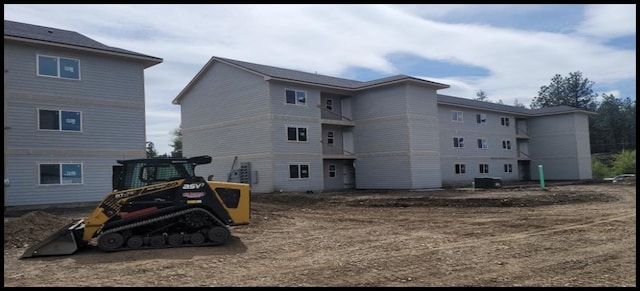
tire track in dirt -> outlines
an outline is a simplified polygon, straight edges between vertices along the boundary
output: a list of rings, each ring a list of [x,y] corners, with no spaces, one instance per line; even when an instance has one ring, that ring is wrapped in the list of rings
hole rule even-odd
[[[5,286],[63,286],[69,284],[88,286],[114,285],[113,278],[125,286],[499,286],[522,285],[526,286],[584,284],[615,286],[621,283],[635,285],[635,203],[629,203],[631,197],[613,203],[570,204],[540,208],[477,208],[471,209],[418,207],[402,208],[350,208],[318,205],[306,209],[299,205],[265,208],[268,203],[255,210],[251,225],[238,227],[234,233],[239,236],[238,250],[227,252],[206,248],[157,250],[153,253],[136,252],[117,255],[89,254],[66,258],[36,261],[21,261],[13,267],[7,267],[7,260],[18,258],[18,252],[5,250]],[[615,240],[613,234],[634,236]],[[71,279],[80,277],[87,279],[75,282]],[[626,195],[632,192],[619,190]]]
[[[409,282],[412,275],[415,279],[416,269],[411,266],[402,267],[402,262],[408,256],[414,256],[418,253],[423,256],[427,253],[458,249],[472,248],[481,245],[490,246],[499,242],[513,240],[522,240],[534,236],[541,236],[557,232],[587,227],[618,220],[622,220],[636,216],[633,212],[627,211],[622,214],[601,218],[585,223],[572,223],[554,226],[547,229],[527,231],[495,237],[469,239],[437,247],[432,247],[425,244],[403,249],[399,248],[393,252],[384,255],[385,264],[395,266],[394,275],[388,275],[388,271],[367,268],[369,262],[373,262],[379,259],[380,255],[379,249],[389,244],[398,244],[398,239],[412,241],[424,239],[428,241],[432,237],[430,233],[420,233],[409,235],[404,239],[397,237],[392,237],[385,239],[368,241],[365,243],[321,252],[317,254],[312,254],[307,262],[314,266],[306,275],[312,277],[314,273],[323,274],[326,269],[334,269],[336,264],[341,263],[328,264],[324,259],[324,253],[330,252],[330,257],[336,257],[345,258],[345,264],[351,264],[357,270],[357,262],[349,261],[348,258],[356,254],[360,262],[364,262],[360,268],[362,272],[348,276],[342,276],[336,281],[336,285],[344,285],[351,286],[362,285],[369,281],[371,285],[377,285],[383,282]],[[319,241],[325,236],[316,234],[312,235],[303,235],[288,241],[289,244],[308,244],[312,241]],[[302,265],[293,264],[279,270],[280,276],[297,276]],[[314,219],[315,213],[304,213],[307,219]],[[367,229],[363,227],[360,231]],[[292,254],[296,256],[301,254]]]

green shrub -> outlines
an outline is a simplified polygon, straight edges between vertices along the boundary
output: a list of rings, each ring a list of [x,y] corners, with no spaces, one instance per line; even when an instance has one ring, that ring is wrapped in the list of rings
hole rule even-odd
[[[595,179],[601,179],[607,177],[609,177],[611,172],[608,166],[600,161],[595,157],[592,157],[592,177]]]
[[[619,153],[614,155],[612,166],[612,175],[627,174],[636,174],[636,150],[623,150]]]

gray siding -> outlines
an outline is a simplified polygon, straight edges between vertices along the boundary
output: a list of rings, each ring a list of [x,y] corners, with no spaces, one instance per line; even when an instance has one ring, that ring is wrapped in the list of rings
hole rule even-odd
[[[272,132],[274,159],[273,170],[275,179],[273,189],[287,191],[323,191],[324,179],[324,174],[322,156],[322,128],[320,122],[320,88],[277,82],[270,82],[271,103],[273,107]],[[309,165],[310,178],[305,179],[289,179],[289,164],[299,164]],[[301,105],[286,104],[285,93],[286,89],[302,91],[306,91],[306,105]],[[306,128],[307,141],[287,141],[287,127]]]
[[[498,177],[504,180],[518,180],[517,159],[518,145],[515,135],[515,116],[483,110],[452,106],[440,105],[438,109],[439,115],[440,149],[442,168],[442,178],[443,184],[459,185],[472,183],[474,178],[483,176]],[[451,111],[461,111],[463,115],[463,122],[452,122]],[[462,137],[464,141],[464,148],[454,148],[453,137]],[[466,174],[455,174],[455,164],[465,164]],[[479,164],[489,164],[489,174],[479,172]],[[477,123],[476,114],[484,114],[487,123],[481,124]],[[485,139],[487,143],[487,149],[478,148],[478,139]],[[504,164],[512,164],[512,173],[504,173]],[[501,117],[509,118],[509,126],[502,126]],[[509,141],[511,149],[503,149],[502,141]]]
[[[273,190],[272,158],[272,131],[269,95],[269,87],[262,77],[228,65],[217,62],[201,75],[201,79],[184,96],[181,101],[181,116],[183,140],[183,155],[187,157],[202,155],[210,155],[214,159],[210,165],[202,165],[197,170],[200,175],[206,176],[213,174],[215,179],[226,181],[233,165],[237,170],[241,162],[249,162],[253,171],[257,172],[257,180],[251,186],[253,192],[269,192]],[[232,162],[237,155],[238,159],[235,166]]]
[[[536,132],[537,128],[547,127],[558,122],[555,116],[541,116],[528,120],[535,114],[557,114],[560,109],[532,111],[508,106],[454,98],[442,98],[444,104],[439,104],[436,90],[420,83],[412,82],[388,83],[367,89],[339,90],[326,83],[302,84],[297,81],[309,81],[304,73],[286,70],[287,78],[261,75],[284,70],[256,65],[249,66],[259,71],[251,72],[225,64],[213,62],[201,73],[189,92],[180,95],[182,115],[184,153],[188,156],[207,154],[214,158],[214,165],[201,167],[203,177],[213,172],[220,179],[226,179],[237,156],[237,166],[242,162],[250,162],[258,182],[251,184],[253,192],[334,190],[355,187],[359,189],[406,189],[437,188],[443,185],[470,185],[474,178],[483,176],[498,177],[505,181],[517,180],[528,175],[520,166],[530,164],[534,167],[536,161],[556,160],[567,165],[562,171],[578,178],[591,177],[589,148],[578,145],[589,142],[587,116],[581,113],[571,120],[572,128],[552,134]],[[573,158],[566,159],[545,153],[545,144],[568,145],[573,148]],[[285,92],[288,89],[306,92],[306,104],[293,105],[286,103]],[[287,141],[287,127],[306,128],[307,141]],[[290,178],[289,165],[309,165],[309,177],[304,179]],[[463,111],[464,121],[460,123],[451,121],[451,110]],[[464,148],[453,148],[453,137],[464,137]],[[466,174],[455,174],[455,163],[466,165]],[[530,163],[518,163],[519,159],[526,161],[528,156],[519,156],[519,150],[536,158]],[[333,113],[325,111],[326,99],[333,99]],[[334,146],[326,143],[329,130],[334,132]],[[355,154],[342,157],[345,142],[349,144],[349,151]],[[329,165],[336,165],[336,177],[329,177]],[[480,173],[479,164],[488,164],[488,173]],[[476,114],[482,114],[486,123],[476,123]],[[478,148],[478,139],[486,140],[487,148]],[[501,117],[508,118],[509,126],[501,125]],[[353,122],[345,122],[341,115],[345,116]],[[503,142],[508,142],[510,148],[503,148]],[[505,171],[505,165],[511,165],[511,171]]]
[[[408,136],[410,152],[411,188],[437,188],[441,187],[440,147],[438,125],[439,126],[436,91],[435,89],[412,85],[407,86],[407,97],[406,97],[408,116]]]
[[[180,102],[181,114],[181,122],[183,129],[188,129],[211,125],[217,125],[239,120],[242,124],[243,120],[250,120],[270,115],[269,87],[262,77],[256,75],[220,62],[215,62],[201,75],[197,85],[193,86],[183,97]]]
[[[358,189],[412,189],[411,181],[412,175],[410,171],[410,160],[407,152],[398,152],[398,153],[383,155],[384,154],[366,155],[359,155],[359,157],[354,163],[356,178],[356,185]]]
[[[90,202],[101,201],[112,189],[112,166],[116,164],[116,160],[123,157],[117,155],[98,157],[86,155],[55,155],[40,155],[36,156],[14,155],[8,158],[8,164],[10,171],[7,176],[11,181],[11,185],[5,189],[8,191],[6,198],[6,206],[25,206],[47,204],[56,204]],[[81,163],[83,167],[83,183],[70,185],[38,185],[38,163]]]
[[[80,51],[52,48],[47,46],[26,44],[5,41],[5,66],[10,70],[7,75],[8,89],[18,93],[38,94],[82,98],[89,98],[97,100],[130,102],[144,104],[144,67],[142,63],[137,63],[127,59],[88,53]],[[80,80],[72,80],[39,76],[35,73],[38,54],[76,59],[80,60]]]
[[[353,99],[353,114],[354,120],[357,125],[354,129],[354,148],[358,158],[355,162],[356,178],[356,184],[358,188],[363,189],[371,188],[388,189],[411,188],[410,150],[407,108],[407,86],[403,84],[379,88],[358,93]]]
[[[10,186],[5,188],[6,206],[14,206],[99,201],[111,190],[112,167],[118,159],[140,158],[145,156],[144,66],[140,63],[121,58],[39,45],[25,44],[5,40],[5,90],[7,126],[11,129],[5,131],[7,141],[6,156],[8,169],[4,176],[10,180]],[[38,185],[38,163],[60,163],[81,163],[83,167],[83,183],[72,185]],[[80,60],[80,81],[37,76],[36,65],[38,54],[71,58]],[[78,111],[82,113],[82,132],[38,130],[38,109]]]
[[[324,190],[340,190],[345,188],[345,178],[344,176],[348,174],[344,170],[345,166],[352,167],[352,162],[343,160],[325,160],[323,169],[324,181]],[[330,177],[330,165],[335,166],[335,177]]]
[[[529,144],[529,149],[531,157],[531,168],[532,179],[539,179],[538,169],[538,165],[543,165],[544,179],[555,180],[591,179],[591,169],[588,126],[587,116],[584,114],[578,114],[572,113],[570,114],[544,116],[533,118],[529,121],[529,130],[531,137]]]
[[[589,120],[588,122],[589,117],[585,114],[574,114],[575,120],[575,131],[577,143],[577,155],[578,179],[592,179],[591,154],[590,143]]]
[[[291,154],[276,154],[274,158],[274,164],[273,168],[274,176],[274,190],[279,191],[279,190],[296,192],[301,191],[314,191],[321,192],[324,188],[323,165],[320,154],[307,154],[293,153]],[[309,165],[309,178],[301,179],[291,179],[289,175],[289,165]]]
[[[8,115],[10,129],[9,133],[9,148],[15,151],[22,151],[30,149],[59,149],[63,150],[80,149],[88,149],[112,151],[123,150],[142,150],[144,156],[145,132],[144,104],[139,103],[109,102],[102,102],[98,103],[89,98],[51,97],[47,95],[19,93],[10,92],[10,97]],[[74,111],[81,112],[82,132],[70,131],[62,131],[40,130],[38,124],[38,109]],[[104,103],[112,106],[105,107]]]

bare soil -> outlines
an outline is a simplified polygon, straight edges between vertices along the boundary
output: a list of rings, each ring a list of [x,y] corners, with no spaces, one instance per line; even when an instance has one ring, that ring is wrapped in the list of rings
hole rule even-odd
[[[43,239],[73,219],[86,217],[93,209],[34,211],[15,217],[4,216],[4,286],[172,286],[385,286],[555,286],[636,287],[636,181],[631,184],[592,184],[547,186],[544,190],[535,187],[474,190],[468,189],[424,191],[360,191],[333,193],[277,193],[252,195],[251,224],[232,227],[232,238],[227,244],[220,246],[191,247],[106,253],[91,246],[72,255],[18,259],[27,247]]]

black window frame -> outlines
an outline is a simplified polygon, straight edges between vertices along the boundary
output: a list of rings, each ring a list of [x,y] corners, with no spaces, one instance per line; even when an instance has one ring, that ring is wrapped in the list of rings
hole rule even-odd
[[[455,164],[454,165],[454,173],[457,174],[466,174],[466,165],[463,163],[457,163]]]
[[[308,142],[308,128],[306,127],[292,126],[287,126],[287,141],[292,142]]]
[[[36,54],[36,61],[37,65],[36,72],[37,76],[56,78],[71,80],[81,80],[81,69],[80,60],[72,58],[55,56],[40,54]],[[55,60],[56,72],[54,76],[52,73],[44,73],[44,59]],[[65,63],[72,63],[75,65],[70,67],[75,69],[77,72],[72,71],[70,76],[66,69]]]
[[[482,174],[489,174],[489,164],[487,163],[482,163],[480,164],[479,165],[479,173]]]
[[[59,162],[43,162],[38,164],[38,186],[61,185],[80,185],[84,184],[84,167],[83,163]],[[79,174],[75,174],[74,170],[78,170]],[[71,169],[68,167],[73,167],[77,169]]]
[[[289,179],[293,180],[304,179],[309,179],[310,177],[310,168],[309,164],[289,164]]]
[[[83,115],[81,111],[64,110],[58,110],[38,108],[37,111],[38,126],[38,130],[53,131],[81,132],[82,132],[83,125],[82,118],[83,120]],[[47,122],[53,122],[53,124],[48,125]],[[48,117],[46,113],[50,113]],[[76,117],[70,115],[78,115]],[[53,120],[54,116],[57,120]]]
[[[285,103],[288,104],[293,105],[306,106],[307,102],[307,92],[302,90],[286,89],[285,90]]]

